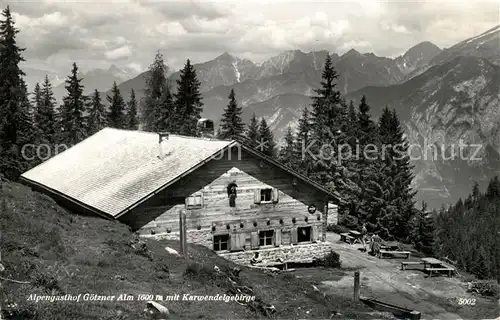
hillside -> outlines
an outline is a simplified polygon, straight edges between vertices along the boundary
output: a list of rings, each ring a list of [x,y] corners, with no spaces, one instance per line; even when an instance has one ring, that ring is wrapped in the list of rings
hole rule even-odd
[[[439,156],[435,158],[429,153],[427,157],[421,153],[421,160],[415,161],[417,175],[415,181],[421,199],[425,199],[432,206],[439,207],[445,199],[454,201],[467,195],[471,184],[476,180],[482,185],[492,176],[500,171],[500,132],[496,124],[500,123],[500,114],[497,109],[500,102],[500,67],[484,59],[473,57],[458,57],[451,61],[428,70],[424,73],[400,85],[384,87],[370,87],[348,94],[345,98],[357,101],[365,94],[374,116],[378,117],[385,106],[398,110],[405,127],[410,143],[423,148],[435,145],[438,152],[445,150],[449,158],[452,147],[457,147],[461,139],[466,144],[481,145],[481,151],[475,158],[483,158],[479,161],[459,159],[458,149],[453,160]],[[475,151],[471,146],[467,152]]]
[[[178,242],[166,241],[141,240],[124,225],[99,218],[78,216],[64,210],[48,197],[16,183],[5,183],[0,198],[0,219],[2,264],[6,269],[2,272],[1,295],[1,306],[7,319],[39,319],[43,320],[92,319],[150,319],[144,314],[145,301],[67,302],[28,301],[30,294],[45,295],[75,295],[88,293],[100,295],[141,294],[155,294],[168,295],[189,293],[193,295],[234,295],[236,287],[246,286],[251,289],[256,297],[255,302],[247,306],[232,302],[206,302],[168,301],[160,302],[170,310],[170,319],[205,319],[266,318],[262,308],[273,306],[277,310],[270,318],[330,318],[336,311],[350,318],[373,318],[368,309],[343,297],[333,294],[325,297],[314,290],[310,282],[296,278],[288,274],[269,274],[256,269],[240,267],[239,277],[233,272],[236,265],[223,259],[204,247],[189,245],[187,259],[169,253],[163,248],[167,246],[178,250]],[[215,271],[214,266],[219,266],[220,272]]]

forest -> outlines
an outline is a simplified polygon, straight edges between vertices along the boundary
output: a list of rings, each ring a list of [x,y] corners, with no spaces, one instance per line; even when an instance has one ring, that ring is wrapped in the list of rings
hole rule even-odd
[[[419,209],[415,202],[416,191],[412,185],[414,170],[408,150],[409,146],[396,111],[385,108],[381,117],[375,121],[371,116],[369,103],[364,96],[357,106],[351,101],[346,101],[336,87],[339,76],[327,54],[320,85],[309,106],[304,108],[296,130],[289,127],[284,139],[277,144],[266,119],[254,116],[247,125],[241,119],[242,107],[237,100],[237,92],[228,91],[228,101],[216,133],[217,138],[239,140],[278,160],[287,166],[330,188],[340,196],[339,212],[343,218],[342,224],[349,228],[359,229],[365,224],[369,233],[377,233],[385,240],[393,239],[412,244],[419,250],[430,256],[447,257],[457,262],[461,268],[481,278],[500,280],[500,189],[498,177],[493,178],[484,195],[475,184],[470,197],[442,210],[429,212],[424,202]],[[15,181],[23,172],[37,165],[51,155],[38,154],[35,158],[33,150],[25,149],[25,145],[74,145],[105,127],[156,132],[165,131],[178,135],[199,136],[198,124],[203,108],[203,100],[195,69],[188,58],[180,74],[180,79],[173,84],[168,80],[169,69],[159,50],[149,68],[144,99],[136,100],[134,91],[122,93],[115,82],[109,94],[104,97],[96,88],[91,96],[85,96],[82,81],[78,76],[78,65],[74,62],[65,83],[66,94],[61,105],[57,105],[48,76],[29,93],[20,66],[25,48],[20,48],[16,41],[18,31],[8,6],[3,10],[0,25],[0,173],[4,178]],[[371,149],[370,154],[353,155],[351,150],[364,150]]]

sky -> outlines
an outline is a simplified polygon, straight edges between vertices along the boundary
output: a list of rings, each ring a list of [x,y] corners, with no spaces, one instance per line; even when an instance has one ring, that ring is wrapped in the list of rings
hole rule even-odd
[[[481,33],[499,24],[499,10],[500,0],[480,1],[369,1],[254,1],[250,0],[228,1],[136,1],[130,0],[74,1],[66,0],[52,1],[0,0],[1,8],[9,4],[19,31],[18,38],[20,44],[27,49],[24,53],[27,66],[65,74],[69,73],[72,64],[75,60],[83,71],[99,68],[108,68],[111,64],[132,69],[138,72],[147,69],[158,49],[162,53],[168,66],[174,71],[180,69],[188,57],[195,63],[211,60],[226,51],[240,58],[247,58],[258,63],[283,51],[299,49],[306,52],[326,49],[341,54],[353,48],[363,53],[370,52],[380,56],[394,57],[403,53],[412,46],[423,41],[430,41],[440,47],[448,47],[467,38]]]

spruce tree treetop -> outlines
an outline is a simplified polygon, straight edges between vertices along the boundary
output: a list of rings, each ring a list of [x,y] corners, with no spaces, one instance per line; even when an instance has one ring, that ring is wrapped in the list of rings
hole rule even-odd
[[[286,134],[282,140],[279,147],[278,160],[283,164],[293,169],[295,169],[297,162],[298,162],[296,157],[295,148],[295,137],[293,132],[290,126],[288,126]]]
[[[137,119],[137,102],[136,98],[135,91],[134,89],[131,89],[130,96],[130,98],[127,105],[126,120],[126,127],[131,130],[137,130],[138,128],[139,123]]]
[[[24,60],[21,53],[26,49],[20,48],[17,44],[16,37],[19,31],[15,28],[15,24],[11,14],[9,5],[1,12],[4,19],[0,21],[0,117],[0,142],[5,151],[11,146],[18,143],[19,135],[23,135],[19,130],[18,119],[30,116],[22,109],[22,102],[25,98],[24,87],[24,82],[22,78],[25,74],[18,65]]]
[[[107,99],[110,104],[108,116],[108,125],[112,127],[121,129],[126,127],[125,110],[126,106],[123,98],[117,85],[116,81],[115,81],[111,90],[111,96],[107,96]]]
[[[65,86],[67,93],[63,100],[63,104],[61,109],[60,126],[63,132],[61,138],[63,143],[75,144],[83,140],[86,135],[86,127],[84,121],[84,114],[86,107],[86,103],[87,97],[83,95],[84,88],[81,83],[82,79],[78,77],[78,68],[75,62],[73,63],[71,73],[65,81],[66,85]]]
[[[225,139],[237,139],[243,134],[244,130],[244,126],[243,122],[241,118],[242,111],[242,107],[239,106],[236,100],[234,91],[232,88],[229,95],[229,103],[225,109],[222,117],[221,124],[220,137],[218,138]]]
[[[87,127],[88,134],[91,135],[97,132],[106,127],[107,123],[107,116],[104,104],[102,104],[100,94],[96,88],[92,94],[90,102],[88,108],[89,109],[88,113],[89,113]]]
[[[201,117],[201,113],[203,110],[202,96],[200,92],[200,87],[201,83],[196,76],[196,72],[189,59],[187,59],[185,66],[180,72],[180,77],[177,81],[177,91],[174,95],[175,105],[175,113],[178,118],[177,123],[179,127],[179,134],[190,136],[199,136],[198,127],[198,121]]]
[[[274,140],[274,136],[265,119],[263,118],[262,118],[259,125],[259,133],[258,150],[271,157],[275,156],[275,152],[276,144]]]
[[[158,51],[155,56],[153,63],[149,67],[146,79],[145,94],[144,100],[141,104],[141,114],[142,126],[145,131],[158,131],[160,125],[159,123],[165,113],[164,101],[166,96],[170,95],[169,84],[168,86],[167,75],[169,69],[165,62],[162,54]]]
[[[259,138],[259,124],[256,117],[255,113],[253,113],[252,117],[248,126],[246,133],[246,137],[249,141],[250,145],[254,147],[257,146]]]

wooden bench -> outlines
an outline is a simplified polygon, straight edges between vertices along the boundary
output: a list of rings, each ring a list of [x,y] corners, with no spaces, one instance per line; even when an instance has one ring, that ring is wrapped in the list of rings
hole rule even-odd
[[[410,256],[411,252],[407,251],[394,251],[380,250],[379,253],[379,258],[384,258],[384,256],[389,255],[393,256],[394,255],[405,255],[407,260]]]
[[[424,270],[429,271],[429,277],[432,277],[432,273],[435,272],[447,271],[448,273],[448,277],[452,277],[452,274],[455,269],[453,268],[444,267],[442,268],[427,268]]]
[[[341,241],[351,244],[354,242],[355,239],[356,238],[350,235],[348,234],[350,233],[341,233],[340,236]]]
[[[406,268],[406,266],[413,265],[422,265],[425,263],[421,262],[415,262],[405,261],[401,261],[401,270],[405,270]]]

